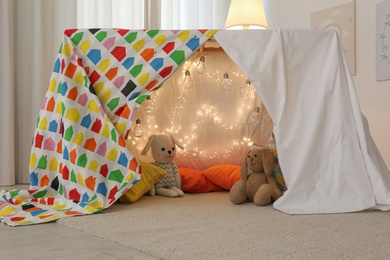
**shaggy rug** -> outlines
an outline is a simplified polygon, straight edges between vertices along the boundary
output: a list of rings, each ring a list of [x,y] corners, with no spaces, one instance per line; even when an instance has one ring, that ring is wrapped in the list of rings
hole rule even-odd
[[[134,248],[151,256],[163,259],[203,259],[387,259],[390,255],[390,216],[388,212],[370,211],[342,214],[306,215],[289,215],[276,210],[272,206],[260,207],[250,203],[239,205],[234,205],[229,201],[227,192],[212,192],[199,194],[186,194],[181,198],[173,198],[144,196],[134,204],[114,204],[104,212],[95,215],[60,219],[57,223],[109,240]]]

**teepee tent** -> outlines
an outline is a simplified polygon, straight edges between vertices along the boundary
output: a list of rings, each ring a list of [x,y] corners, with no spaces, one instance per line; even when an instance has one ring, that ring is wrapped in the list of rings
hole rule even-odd
[[[213,36],[231,58],[249,78],[259,94],[273,121],[280,163],[288,190],[273,206],[282,211],[293,214],[350,212],[368,209],[388,210],[390,206],[390,174],[370,136],[366,121],[361,113],[352,80],[336,33],[329,31],[295,30],[233,31],[192,30],[188,31],[133,31],[121,29],[101,29],[79,30],[66,30],[54,67],[48,90],[38,118],[31,151],[30,168],[31,185],[29,191],[2,191],[0,201],[0,220],[8,225],[24,225],[51,221],[62,217],[96,213],[107,208],[142,179],[142,165],[126,147],[126,139],[141,103],[155,90],[208,39]]]

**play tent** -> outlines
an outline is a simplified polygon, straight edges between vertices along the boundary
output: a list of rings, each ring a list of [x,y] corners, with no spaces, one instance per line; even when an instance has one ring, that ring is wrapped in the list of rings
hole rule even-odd
[[[54,65],[52,77],[37,120],[31,152],[30,167],[31,184],[29,190],[2,191],[0,199],[0,220],[8,225],[23,225],[52,221],[62,217],[96,213],[107,208],[123,194],[142,180],[142,165],[126,147],[126,139],[139,106],[152,91],[156,89],[208,39],[213,37],[248,77],[259,94],[273,121],[279,160],[288,189],[282,197],[273,204],[276,209],[293,214],[353,212],[368,209],[388,210],[390,206],[390,174],[370,135],[367,122],[360,110],[353,82],[336,32],[305,30],[222,31],[208,30],[165,31],[154,30],[136,31],[120,29],[100,29],[78,30],[66,30]]]

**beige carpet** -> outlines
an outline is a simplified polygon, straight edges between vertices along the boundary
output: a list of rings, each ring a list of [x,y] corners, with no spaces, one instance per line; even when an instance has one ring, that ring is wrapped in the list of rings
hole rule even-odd
[[[205,194],[187,194],[182,198],[172,198],[143,196],[138,202],[131,204],[115,204],[104,212],[95,215],[60,219],[58,223],[125,245],[130,246],[149,255],[164,259],[197,259],[347,259],[390,259],[390,212],[373,211],[344,214],[322,215],[289,215],[275,210],[272,206],[258,207],[251,203],[240,205],[234,205],[229,202],[227,192],[214,192]]]

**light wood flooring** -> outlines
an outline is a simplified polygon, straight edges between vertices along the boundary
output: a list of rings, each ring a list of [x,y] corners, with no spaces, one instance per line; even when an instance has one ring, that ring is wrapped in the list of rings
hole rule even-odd
[[[10,227],[0,222],[0,259],[87,259],[118,259],[151,260],[156,258],[149,256],[129,247],[93,236],[53,222],[44,224],[14,227]],[[15,188],[20,189],[25,189],[29,186],[18,185],[20,186],[4,187],[0,186],[0,190],[4,189],[11,190]]]

